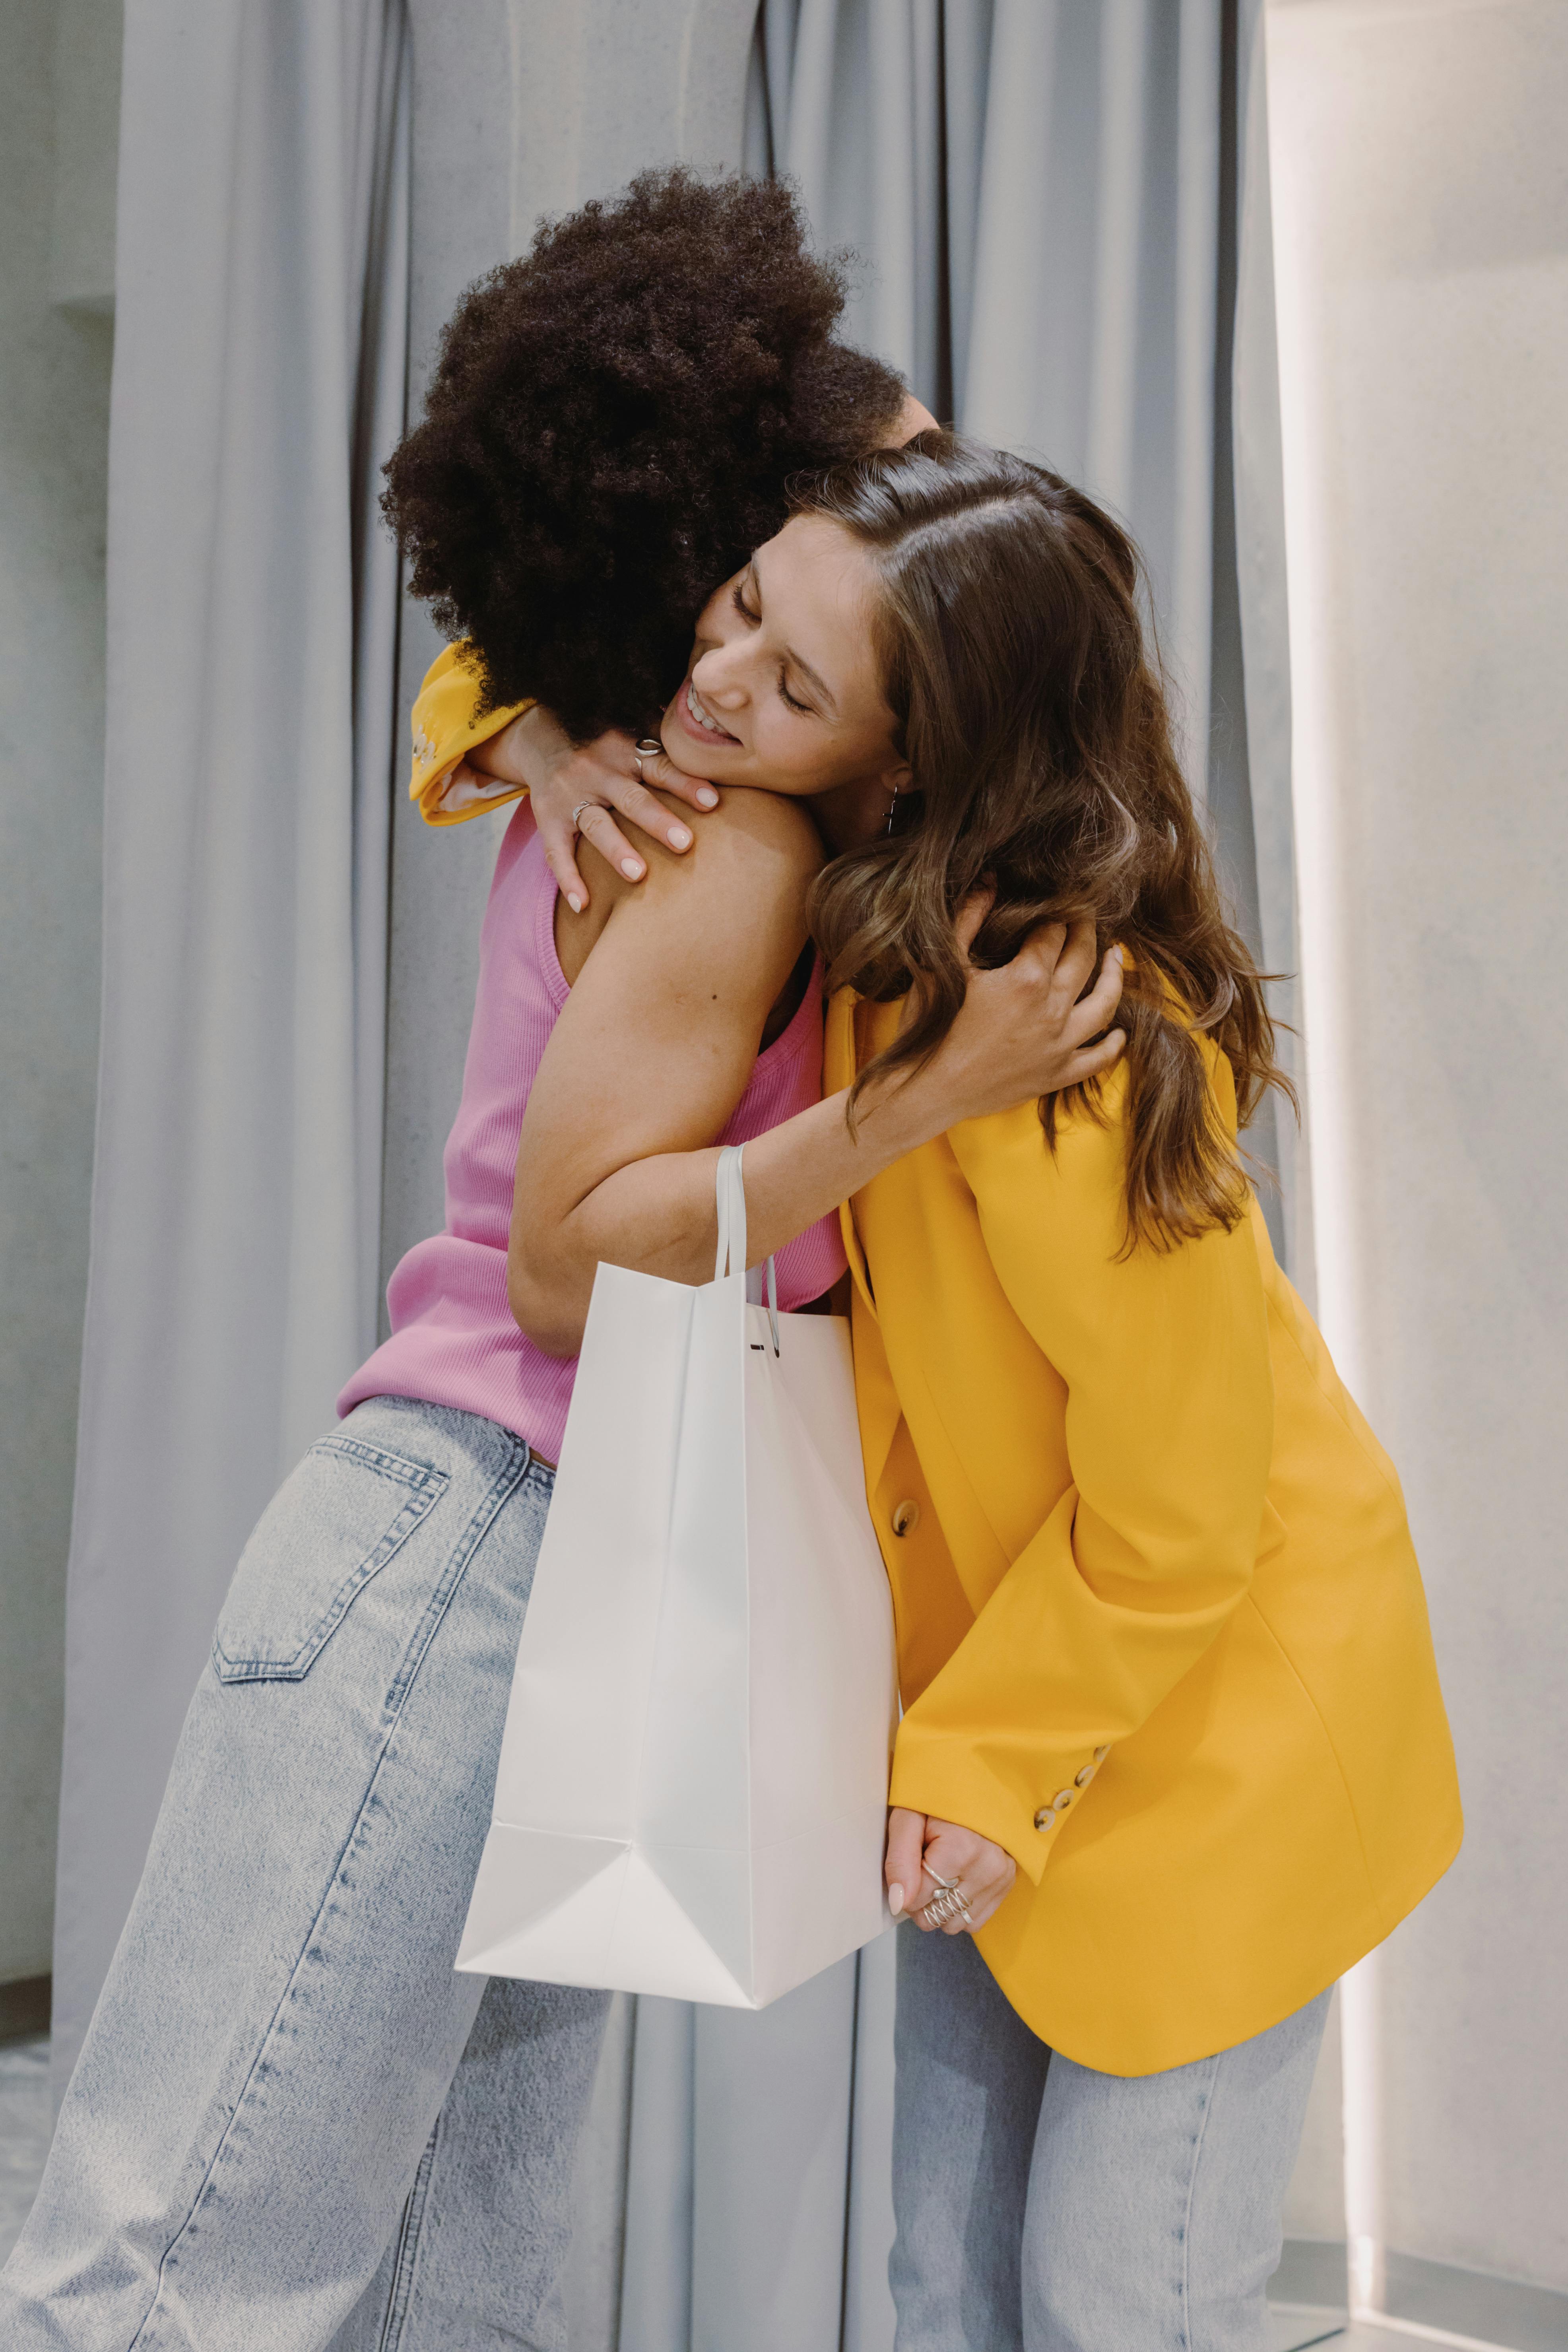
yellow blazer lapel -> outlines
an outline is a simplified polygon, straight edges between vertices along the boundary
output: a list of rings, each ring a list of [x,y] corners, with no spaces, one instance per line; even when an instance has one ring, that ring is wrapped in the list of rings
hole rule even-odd
[[[868,1497],[875,1493],[902,1415],[882,1344],[872,1288],[849,1201],[839,1207],[841,1231],[854,1289],[851,1321],[858,1403]],[[825,1024],[824,1092],[831,1096],[851,1086],[856,1073],[855,1007],[858,1001],[854,991],[843,988],[830,998]]]
[[[836,991],[828,1002],[824,1032],[824,1094],[829,1096],[847,1088],[853,1082],[858,1067],[854,1024],[855,1007],[858,1000],[854,991],[847,988]],[[842,1237],[852,1278],[865,1310],[876,1320],[875,1301],[849,1200],[840,1205],[839,1214]]]

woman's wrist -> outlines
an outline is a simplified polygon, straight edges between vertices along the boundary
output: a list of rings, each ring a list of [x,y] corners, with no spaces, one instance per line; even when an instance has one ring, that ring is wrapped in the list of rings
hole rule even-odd
[[[564,738],[557,723],[542,706],[535,702],[468,752],[468,763],[483,773],[534,793],[547,779]]]
[[[939,1056],[913,1069],[905,1066],[873,1075],[861,1092],[854,1109],[854,1132],[868,1147],[868,1160],[875,1156],[879,1169],[939,1137],[971,1115],[962,1090],[953,1084],[952,1074]]]

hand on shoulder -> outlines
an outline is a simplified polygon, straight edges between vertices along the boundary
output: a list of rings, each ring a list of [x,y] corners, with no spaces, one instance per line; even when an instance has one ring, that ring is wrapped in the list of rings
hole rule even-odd
[[[599,940],[614,923],[622,950],[643,946],[673,976],[688,967],[721,970],[736,982],[750,975],[757,985],[781,988],[805,939],[805,894],[825,854],[811,815],[802,805],[768,793],[735,790],[706,819],[689,850],[675,854],[656,836],[636,830],[637,845],[647,864],[646,879],[629,879],[584,838],[579,853],[592,887],[589,904],[580,915],[558,907],[556,943],[565,976],[574,985]]]

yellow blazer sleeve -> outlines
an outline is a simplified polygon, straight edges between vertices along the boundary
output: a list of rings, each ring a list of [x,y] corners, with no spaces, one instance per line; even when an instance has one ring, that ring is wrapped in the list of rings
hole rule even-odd
[[[426,823],[437,825],[459,824],[487,810],[524,796],[526,789],[489,779],[454,783],[453,772],[471,750],[494,735],[531,705],[531,700],[476,716],[479,695],[479,677],[464,661],[465,646],[448,644],[427,671],[412,711],[413,762],[410,792]]]
[[[1077,1803],[1110,1744],[1136,1731],[1214,1640],[1248,1589],[1259,1551],[1273,1439],[1273,1389],[1262,1275],[1248,1223],[1161,1252],[1143,1244],[1123,1257],[1121,1073],[1106,1084],[1107,1128],[1079,1117],[1063,1120],[1054,1157],[1046,1145],[1033,1104],[954,1129],[949,1139],[975,1200],[988,1252],[1011,1306],[1067,1386],[1066,1436],[1071,1484],[984,1604],[969,1631],[904,1717],[896,1746],[892,1801],[973,1827],[1004,1846],[1037,1882],[1051,1853],[1051,1812]]]

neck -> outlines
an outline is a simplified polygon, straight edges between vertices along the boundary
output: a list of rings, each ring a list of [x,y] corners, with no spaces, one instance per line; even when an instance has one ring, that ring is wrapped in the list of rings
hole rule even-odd
[[[818,827],[831,853],[837,856],[863,845],[873,838],[886,823],[889,801],[888,787],[876,780],[859,780],[835,786],[811,797],[809,803]]]

